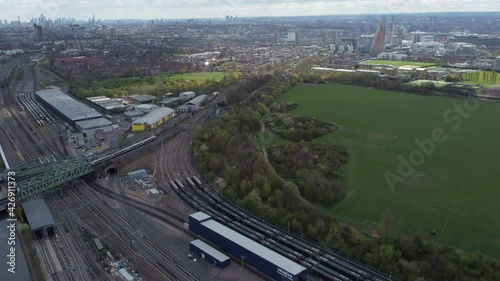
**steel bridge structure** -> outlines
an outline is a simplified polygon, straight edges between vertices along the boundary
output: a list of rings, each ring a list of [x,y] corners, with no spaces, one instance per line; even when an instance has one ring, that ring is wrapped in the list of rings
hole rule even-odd
[[[16,174],[11,178],[14,178],[16,183],[16,200],[20,201],[46,191],[54,188],[60,185],[95,171],[95,167],[83,157],[79,158],[56,157],[51,155],[42,157],[26,162],[7,171]],[[6,208],[7,202],[6,198],[0,202],[0,210]]]
[[[116,152],[98,159],[91,161],[83,157],[57,157],[52,155],[39,157],[36,159],[26,162],[5,171],[6,172],[14,172],[16,197],[16,201],[21,201],[54,188],[60,185],[71,181],[93,172],[100,166],[117,157],[124,155],[131,151],[155,140],[156,136],[152,136],[122,149]],[[0,200],[0,210],[6,209],[8,202],[7,197]]]

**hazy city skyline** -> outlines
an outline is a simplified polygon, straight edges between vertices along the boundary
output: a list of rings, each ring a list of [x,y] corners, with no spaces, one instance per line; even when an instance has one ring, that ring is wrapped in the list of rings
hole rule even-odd
[[[57,0],[0,0],[0,18],[10,20],[17,20],[18,15],[22,21],[28,21],[32,18],[38,18],[42,12],[46,18],[72,17],[78,19],[90,19],[94,13],[96,19],[154,19],[158,18],[171,19],[200,18],[223,18],[227,15],[237,15],[241,17],[272,16],[295,16],[349,14],[381,14],[404,13],[437,12],[486,11],[500,11],[500,2],[493,2],[481,0],[468,0],[460,1],[460,5],[454,0],[444,0],[437,2],[426,0],[357,0],[353,1],[345,0],[324,1],[306,0],[302,1],[290,0],[198,0],[181,0],[177,1],[169,0],[89,0],[79,1]]]

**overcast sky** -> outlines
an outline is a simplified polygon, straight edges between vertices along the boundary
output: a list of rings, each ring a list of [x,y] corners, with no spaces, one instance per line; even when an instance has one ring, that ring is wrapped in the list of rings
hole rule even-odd
[[[197,18],[221,18],[227,15],[236,15],[240,17],[253,16],[284,16],[307,15],[358,14],[376,13],[381,14],[419,12],[485,11],[500,11],[500,0],[331,0],[327,1],[309,0],[175,0],[0,0],[0,19],[14,20],[19,16],[24,22],[43,13],[47,18],[72,17],[79,19],[89,19],[94,12],[96,19],[153,19],[157,18],[172,19]]]

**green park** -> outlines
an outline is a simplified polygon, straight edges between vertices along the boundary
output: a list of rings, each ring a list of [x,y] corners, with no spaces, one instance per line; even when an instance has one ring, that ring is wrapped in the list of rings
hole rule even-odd
[[[322,85],[305,85],[294,87],[280,98],[299,104],[290,114],[309,116],[337,124],[340,128],[319,138],[313,142],[338,144],[348,147],[351,151],[348,163],[342,167],[344,177],[342,181],[346,196],[342,201],[325,208],[335,216],[355,226],[365,233],[376,232],[390,236],[403,235],[416,235],[441,245],[452,246],[469,253],[481,253],[500,259],[500,240],[498,229],[500,215],[495,211],[500,194],[498,172],[495,164],[500,155],[497,145],[500,141],[499,104],[485,101],[415,95],[347,85],[326,84]],[[277,139],[268,142],[268,145],[283,143]]]

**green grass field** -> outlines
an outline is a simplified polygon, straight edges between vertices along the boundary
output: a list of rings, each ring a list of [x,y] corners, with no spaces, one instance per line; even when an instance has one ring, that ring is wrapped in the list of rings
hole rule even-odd
[[[195,73],[175,74],[174,75],[168,74],[157,75],[144,77],[135,77],[113,78],[103,80],[99,82],[100,86],[108,89],[124,87],[125,86],[141,86],[150,85],[160,81],[165,81],[174,83],[174,84],[190,82],[192,81],[199,82],[203,82],[207,80],[207,79],[211,80],[213,79],[218,80],[222,79],[226,75],[222,72],[199,72]]]
[[[419,62],[407,61],[402,61],[382,60],[369,60],[361,62],[361,64],[372,65],[391,65],[399,67],[402,66],[408,66],[423,67],[428,67],[437,65],[434,63]]]
[[[169,77],[169,79],[176,81],[180,81],[184,80],[191,81],[195,81],[202,82],[208,79],[211,80],[213,79],[218,80],[224,78],[225,74],[222,72],[199,72],[197,73],[196,73],[177,74]]]
[[[500,259],[500,180],[496,163],[500,157],[500,121],[500,104],[491,102],[479,101],[478,109],[469,113],[468,119],[451,112],[456,104],[462,104],[464,100],[392,92],[345,85],[302,85],[291,90],[281,97],[300,104],[291,114],[311,116],[338,124],[342,128],[315,141],[321,143],[335,143],[345,145],[352,149],[351,157],[343,172],[350,174],[345,183],[348,194],[345,200],[330,208],[333,214],[366,231],[371,229],[378,231],[385,229],[382,225],[387,224],[392,234],[420,235],[424,239],[445,245],[454,246],[467,252],[476,253],[481,250],[487,255]],[[435,151],[414,166],[415,172],[391,189],[384,176],[388,170],[398,176],[399,156],[408,160],[411,153],[419,149],[415,141],[431,138],[435,128],[441,128],[448,139],[435,146]],[[429,235],[434,229],[439,236]],[[445,112],[451,120],[444,121]],[[386,210],[390,215],[383,219]],[[457,118],[462,122],[458,127]]]
[[[460,75],[462,78],[464,83],[478,84],[482,84],[486,86],[500,85],[500,73],[498,73],[491,71],[477,71],[479,72],[462,74]]]

